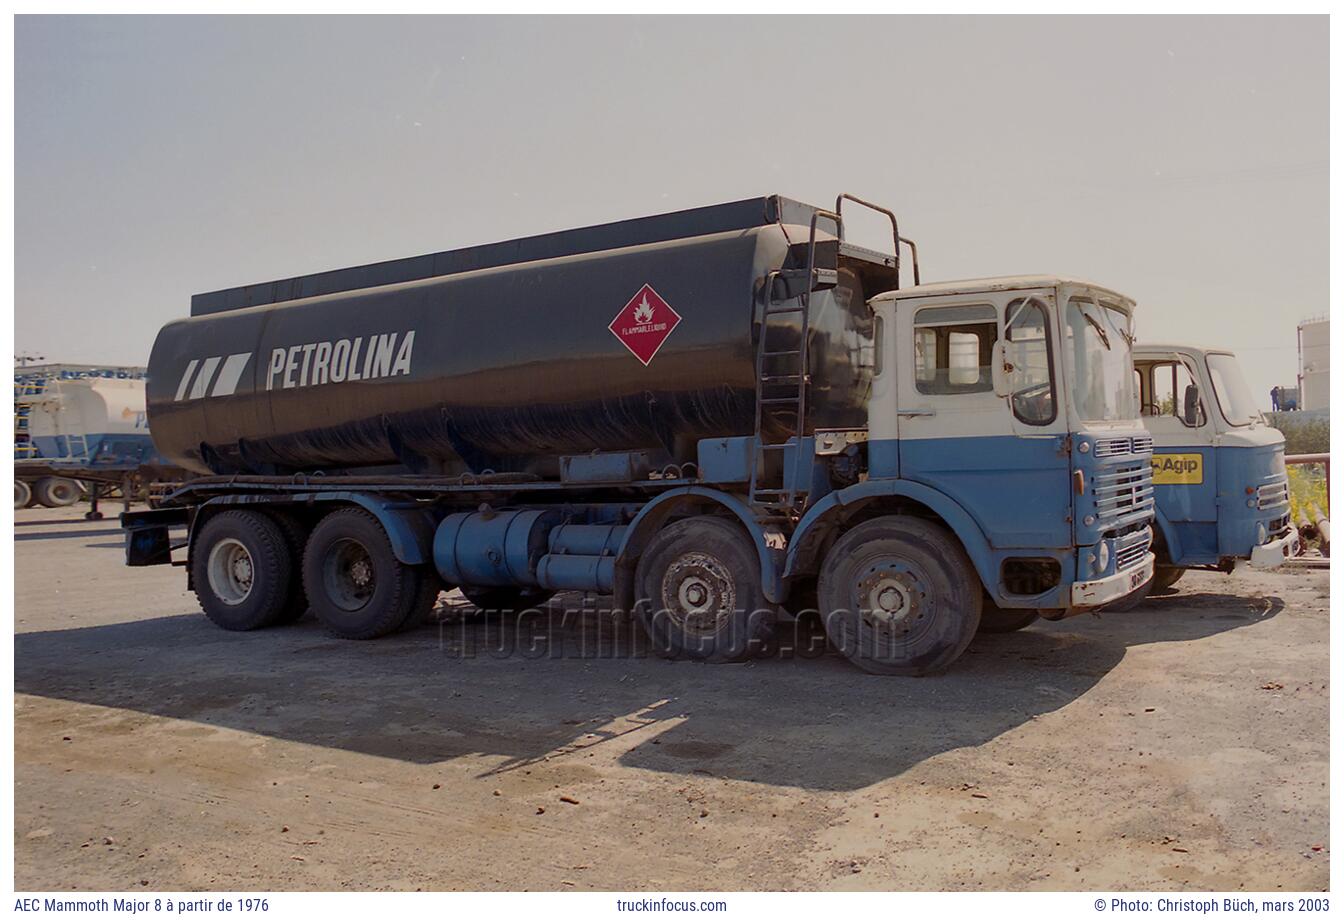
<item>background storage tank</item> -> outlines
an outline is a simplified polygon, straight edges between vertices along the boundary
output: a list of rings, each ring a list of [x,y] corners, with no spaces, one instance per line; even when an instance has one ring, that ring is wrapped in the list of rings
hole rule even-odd
[[[772,273],[805,269],[813,208],[774,196],[196,296],[191,316],[161,330],[150,357],[149,416],[156,443],[167,457],[195,471],[281,474],[301,470],[401,468],[416,472],[513,471],[554,477],[557,456],[601,450],[647,449],[655,463],[692,461],[700,438],[752,434],[755,422],[755,348],[768,283],[777,301],[797,297],[802,287]],[[806,429],[863,427],[874,354],[866,296],[896,286],[893,259],[836,241],[821,225],[814,257],[818,267],[830,270],[833,287],[813,294],[808,325],[811,381]],[[780,404],[767,413],[762,428],[783,432],[794,427],[791,407]]]

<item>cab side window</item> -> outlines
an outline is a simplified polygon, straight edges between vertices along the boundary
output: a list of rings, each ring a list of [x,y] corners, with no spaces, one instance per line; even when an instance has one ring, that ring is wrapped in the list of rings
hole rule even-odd
[[[1012,393],[1010,399],[1013,411],[1019,420],[1030,425],[1047,425],[1056,418],[1056,404],[1051,368],[1051,351],[1046,310],[1039,300],[1032,298],[1020,298],[1009,302],[1005,314],[1005,338],[1008,344],[1006,356],[1013,369],[1011,376]]]
[[[914,361],[916,389],[919,393],[933,395],[951,395],[992,391],[991,357],[997,334],[997,321],[994,308],[990,305],[975,304],[925,308],[918,311],[914,318]]]
[[[1197,385],[1184,362],[1172,360],[1151,364],[1149,371],[1151,383],[1143,397],[1142,414],[1147,417],[1163,417],[1179,419],[1185,427],[1201,427],[1206,423],[1206,417],[1203,402],[1198,396]]]

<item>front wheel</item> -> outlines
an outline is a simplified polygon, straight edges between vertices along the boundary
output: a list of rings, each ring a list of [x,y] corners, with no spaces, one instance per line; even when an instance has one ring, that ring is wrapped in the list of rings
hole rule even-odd
[[[820,575],[819,592],[827,635],[839,651],[864,670],[883,675],[919,676],[945,668],[960,656],[973,639],[980,621],[984,590],[961,544],[943,527],[925,520],[903,516],[887,516],[866,521],[843,534],[826,556]]]
[[[641,556],[636,569],[637,601],[634,611],[657,653],[671,657],[681,656],[713,662],[740,661],[769,649],[775,626],[775,609],[763,595],[758,554],[742,530],[726,520],[707,516],[676,521],[659,531]]]
[[[14,507],[16,510],[26,507],[32,499],[32,490],[30,484],[22,480],[16,479],[14,483]]]
[[[1164,592],[1170,589],[1183,577],[1187,570],[1183,567],[1158,565],[1155,569],[1154,575],[1150,582],[1150,592]]]

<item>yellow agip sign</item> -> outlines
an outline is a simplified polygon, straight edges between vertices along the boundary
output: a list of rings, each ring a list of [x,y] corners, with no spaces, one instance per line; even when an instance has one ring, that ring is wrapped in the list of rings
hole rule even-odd
[[[1155,485],[1203,484],[1203,470],[1202,455],[1197,453],[1188,454],[1180,453],[1155,453],[1152,458],[1153,480]]]

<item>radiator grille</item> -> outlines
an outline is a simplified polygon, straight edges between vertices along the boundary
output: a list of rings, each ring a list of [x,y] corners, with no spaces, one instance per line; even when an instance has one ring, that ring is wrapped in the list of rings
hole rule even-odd
[[[1123,571],[1141,563],[1148,553],[1150,541],[1145,540],[1118,550],[1116,554],[1117,571]]]
[[[1260,486],[1257,491],[1257,507],[1262,510],[1289,503],[1289,491],[1286,476],[1282,479],[1278,479]]]
[[[1095,443],[1094,456],[1099,458],[1119,455],[1129,453],[1131,449],[1131,439],[1127,437],[1116,437],[1118,438],[1098,439]]]
[[[1124,464],[1095,476],[1093,490],[1099,520],[1105,524],[1113,525],[1124,519],[1151,512],[1153,504],[1152,471],[1150,461],[1145,460]]]

